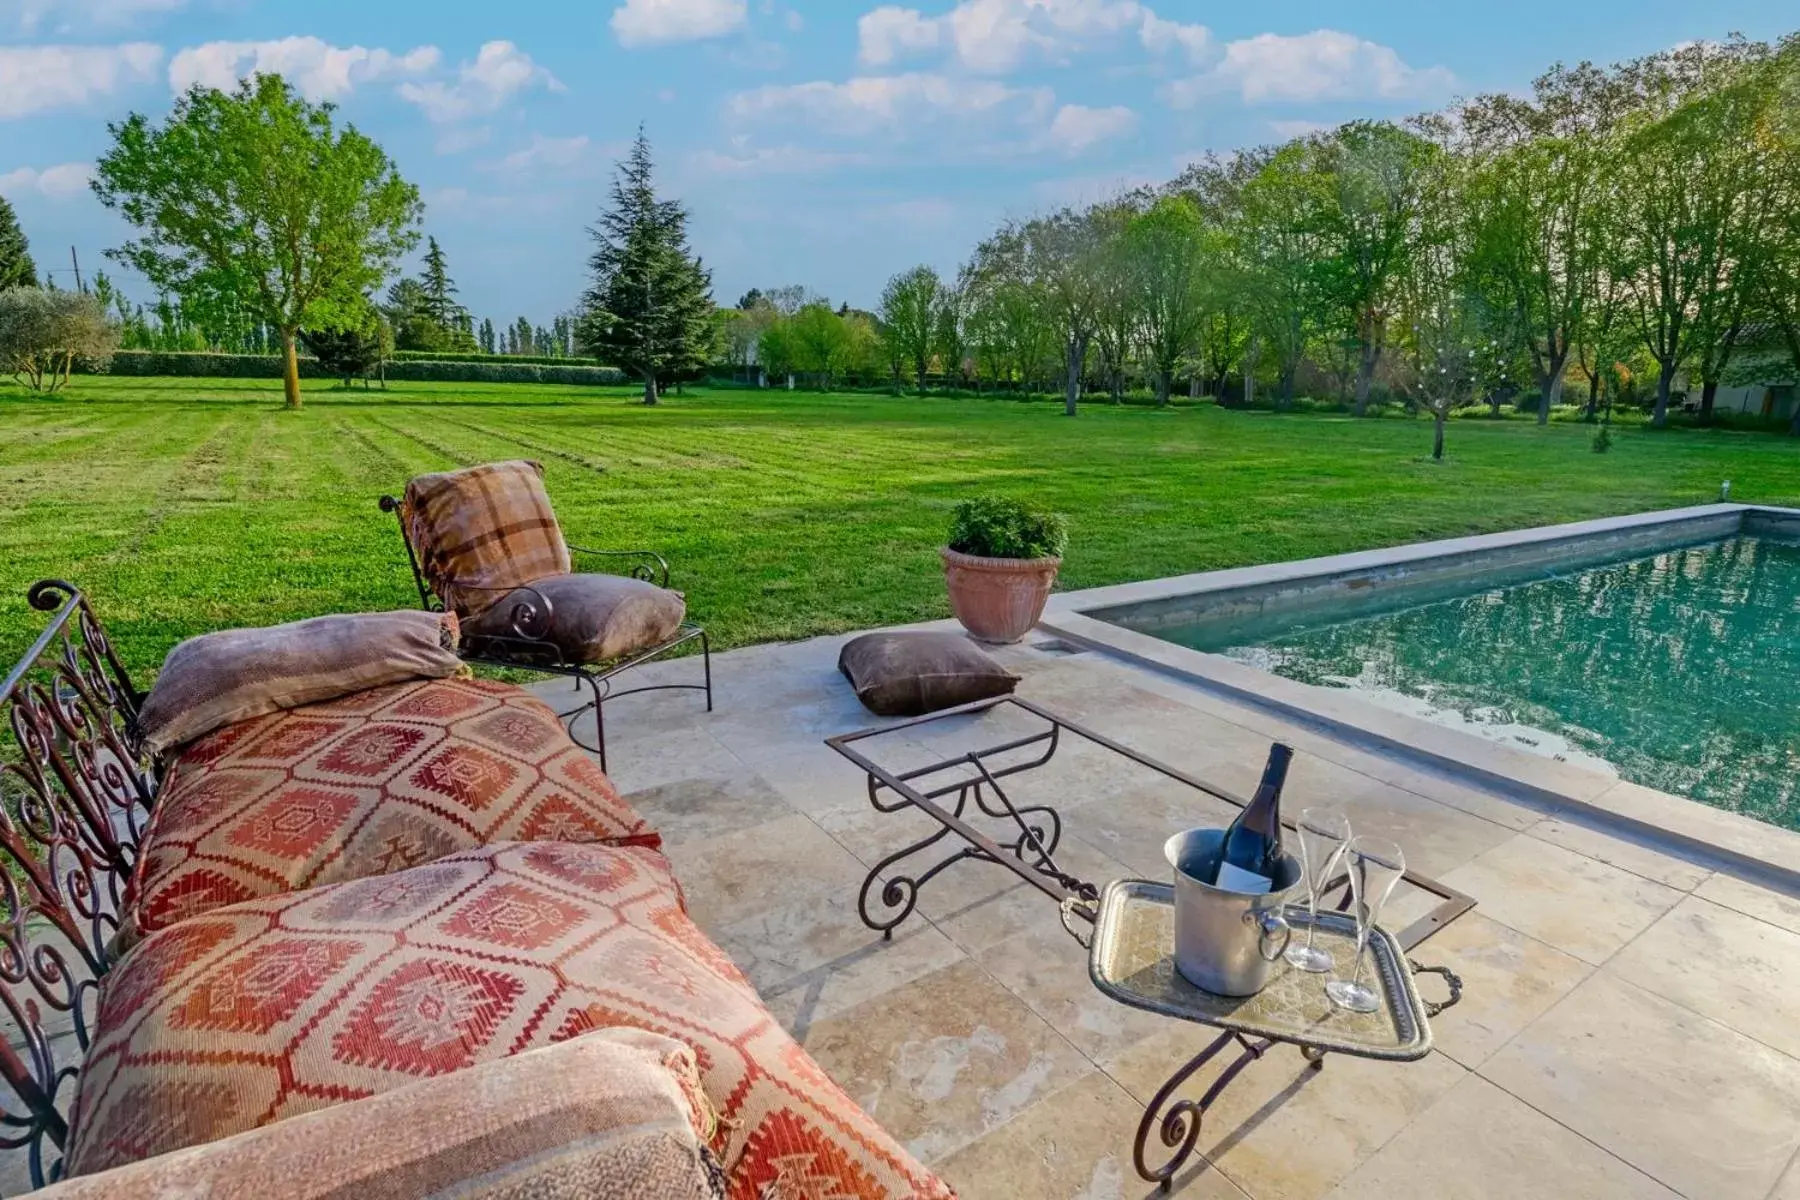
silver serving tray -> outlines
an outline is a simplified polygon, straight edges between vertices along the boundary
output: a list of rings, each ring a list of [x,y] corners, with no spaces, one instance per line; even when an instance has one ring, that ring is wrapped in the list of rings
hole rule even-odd
[[[1312,975],[1279,962],[1268,986],[1256,996],[1239,998],[1216,995],[1194,986],[1176,970],[1173,953],[1173,890],[1170,885],[1141,880],[1120,880],[1106,886],[1090,948],[1090,975],[1097,988],[1118,1002],[1169,1017],[1325,1051],[1393,1061],[1413,1061],[1425,1057],[1433,1046],[1430,1025],[1403,951],[1392,934],[1377,927],[1370,939],[1362,978],[1381,995],[1384,1005],[1372,1014],[1354,1014],[1334,1006],[1324,993],[1325,982],[1340,975],[1348,979],[1355,952],[1355,921],[1346,913],[1320,912],[1315,944],[1333,952],[1338,972]],[[1283,910],[1297,938],[1305,938],[1310,918],[1303,907]]]

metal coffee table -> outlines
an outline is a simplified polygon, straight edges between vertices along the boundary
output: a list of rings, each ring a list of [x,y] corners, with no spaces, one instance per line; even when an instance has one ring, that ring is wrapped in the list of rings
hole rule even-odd
[[[1195,1152],[1204,1113],[1243,1070],[1278,1044],[1296,1045],[1314,1070],[1332,1053],[1399,1062],[1421,1059],[1431,1050],[1429,1019],[1461,998],[1462,982],[1444,967],[1420,968],[1406,953],[1474,906],[1473,898],[1409,870],[1403,881],[1437,898],[1439,903],[1396,935],[1379,929],[1371,941],[1368,973],[1386,1004],[1366,1017],[1336,1010],[1323,996],[1324,977],[1283,968],[1259,996],[1232,1000],[1191,986],[1174,968],[1170,885],[1128,879],[1100,885],[1069,874],[1055,860],[1065,830],[1062,815],[1050,804],[1016,804],[1002,782],[1047,767],[1068,738],[1080,739],[1177,785],[1241,808],[1246,800],[1023,699],[1005,696],[895,724],[827,738],[826,743],[865,772],[870,804],[881,814],[915,810],[933,818],[937,829],[880,861],[870,871],[857,894],[860,918],[887,939],[915,911],[921,889],[958,864],[972,862],[998,867],[1033,886],[1059,907],[1064,927],[1089,950],[1089,973],[1097,989],[1121,1004],[1221,1030],[1217,1038],[1174,1072],[1148,1105],[1135,1136],[1134,1159],[1139,1175],[1166,1190]],[[955,724],[976,725],[988,717],[1019,722],[1024,728],[969,750],[899,770],[881,763],[881,739],[913,738]],[[1347,965],[1354,954],[1354,921],[1344,911],[1321,911],[1316,936]],[[1177,1093],[1201,1070],[1231,1049],[1236,1051],[1198,1100],[1177,1100]],[[1419,997],[1414,974],[1440,974],[1450,998],[1431,1004]],[[1339,878],[1325,889],[1340,910],[1351,903],[1346,880]],[[1153,1135],[1171,1153],[1161,1164],[1147,1160]],[[1310,921],[1304,908],[1285,913],[1300,933]]]

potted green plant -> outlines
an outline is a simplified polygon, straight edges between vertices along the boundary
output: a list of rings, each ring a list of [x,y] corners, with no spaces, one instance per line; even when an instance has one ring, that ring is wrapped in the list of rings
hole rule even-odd
[[[947,546],[941,549],[951,607],[959,621],[977,641],[1010,643],[1020,641],[1040,617],[1060,567],[1068,536],[1063,517],[1031,508],[1013,499],[985,495],[957,504]]]

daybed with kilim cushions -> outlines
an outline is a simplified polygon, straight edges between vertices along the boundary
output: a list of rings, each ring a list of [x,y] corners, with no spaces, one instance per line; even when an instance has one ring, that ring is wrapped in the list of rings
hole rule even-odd
[[[617,1197],[848,1200],[951,1195],[826,1076],[762,1005],[738,969],[691,921],[658,839],[540,703],[516,687],[455,677],[400,681],[235,722],[150,760],[143,751],[143,697],[120,666],[85,599],[68,584],[42,583],[29,596],[51,623],[0,689],[6,732],[0,747],[0,1002],[11,1025],[0,1045],[0,1073],[13,1095],[0,1109],[0,1145],[28,1153],[34,1183],[64,1177],[45,1196]]]
[[[686,620],[686,598],[670,588],[669,563],[653,551],[597,551],[567,543],[545,489],[541,464],[513,460],[418,477],[408,482],[402,499],[380,497],[380,509],[396,514],[421,602],[427,610],[451,611],[461,619],[466,658],[472,661],[572,678],[591,692],[587,704],[564,717],[571,724],[591,710],[597,729],[593,750],[606,767],[605,702],[648,690],[703,690],[708,713],[713,709],[709,643],[704,629]],[[696,640],[701,648],[701,684],[669,683],[614,690],[614,680],[624,672],[663,657]],[[603,562],[629,562],[627,575],[574,573],[574,554]]]

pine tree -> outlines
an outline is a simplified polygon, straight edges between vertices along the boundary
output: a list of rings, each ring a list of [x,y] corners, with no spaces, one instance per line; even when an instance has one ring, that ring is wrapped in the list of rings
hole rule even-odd
[[[27,240],[17,221],[13,208],[4,197],[0,195],[0,292],[15,287],[28,287],[37,285],[37,270],[29,252]]]
[[[604,362],[643,378],[645,404],[658,403],[660,381],[692,371],[703,365],[711,331],[711,277],[686,244],[686,210],[677,202],[656,198],[650,144],[640,128],[635,144],[614,178],[611,206],[592,233],[597,245],[589,263],[594,281],[583,299],[580,336],[585,348]]]
[[[435,237],[429,237],[422,280],[423,294],[422,312],[435,324],[447,331],[458,329],[463,310],[455,299],[458,289],[448,274],[446,257]]]

